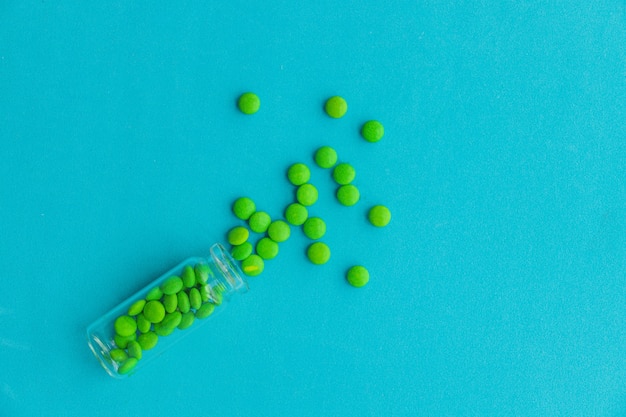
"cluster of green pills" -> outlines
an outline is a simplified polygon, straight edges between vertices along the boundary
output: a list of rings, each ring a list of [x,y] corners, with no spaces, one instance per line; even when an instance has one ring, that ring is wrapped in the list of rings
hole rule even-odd
[[[191,327],[196,319],[204,319],[211,315],[216,307],[222,303],[221,289],[208,283],[213,274],[209,266],[203,262],[184,266],[178,275],[171,275],[159,285],[152,288],[144,297],[132,303],[125,314],[118,317],[114,323],[114,337],[115,347],[110,352],[110,357],[117,365],[117,372],[121,375],[129,374],[143,357],[143,352],[150,350],[156,346],[160,337],[168,336],[176,330],[183,330]]]

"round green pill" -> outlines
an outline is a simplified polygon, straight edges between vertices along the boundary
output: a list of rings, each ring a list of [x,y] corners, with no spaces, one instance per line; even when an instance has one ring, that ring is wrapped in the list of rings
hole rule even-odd
[[[368,218],[371,224],[377,227],[384,227],[390,222],[391,218],[391,214],[390,210],[386,207],[382,205],[376,205],[370,209],[368,214]]]
[[[116,346],[122,349],[125,349],[130,341],[138,339],[136,333],[134,333],[128,336],[122,336],[118,334],[114,334],[114,339]]]
[[[196,311],[195,315],[198,319],[202,319],[206,318],[212,314],[215,308],[215,305],[209,302],[205,303]]]
[[[341,185],[345,185],[350,183],[354,180],[356,176],[356,172],[354,168],[350,164],[346,163],[341,163],[334,168],[333,173],[333,177],[336,182]]]
[[[143,313],[145,318],[152,323],[158,323],[162,321],[165,316],[165,308],[161,302],[156,300],[153,300],[146,303]]]
[[[195,313],[192,311],[188,311],[182,315],[181,321],[178,326],[178,329],[182,330],[187,328],[191,326],[193,323],[195,319]]]
[[[318,191],[316,187],[310,183],[306,183],[298,187],[296,194],[296,198],[299,203],[305,206],[310,206],[317,202],[318,198]]]
[[[146,296],[146,301],[157,300],[162,299],[160,298],[164,295],[163,294],[160,287],[155,287],[150,290]]]
[[[239,97],[237,102],[239,110],[243,113],[249,115],[256,113],[260,107],[260,101],[259,97],[255,94],[251,92],[246,92]]]
[[[362,287],[368,283],[369,279],[369,274],[368,270],[364,267],[359,265],[360,266],[354,266],[349,269],[346,274],[346,279],[352,286],[357,287]]]
[[[137,328],[137,323],[135,319],[126,315],[118,317],[115,321],[114,325],[115,331],[120,336],[124,337],[132,335],[136,332]]]
[[[241,262],[242,270],[246,275],[251,276],[256,276],[262,273],[264,269],[264,261],[259,255],[253,254]]]
[[[188,265],[186,265],[183,269],[181,276],[182,281],[185,288],[190,288],[194,286],[196,282],[196,278],[194,270],[192,266]]]
[[[257,242],[256,248],[256,252],[259,256],[265,260],[269,260],[275,258],[279,251],[279,247],[277,243],[273,240],[267,237],[264,237]]]
[[[109,353],[110,358],[114,361],[120,363],[124,361],[128,358],[128,354],[127,353],[124,349],[117,348],[112,350]]]
[[[151,328],[152,323],[147,319],[145,317],[143,313],[142,313],[137,316],[137,327],[140,333],[147,333]]]
[[[154,331],[158,336],[167,336],[173,333],[176,328],[177,327],[167,327],[162,324],[162,323],[155,324]]]
[[[138,358],[135,358],[131,357],[127,359],[118,367],[117,371],[119,374],[124,375],[130,373],[136,366],[138,362]]]
[[[347,206],[353,206],[359,201],[360,197],[360,193],[357,187],[351,184],[341,185],[337,190],[336,195],[337,199],[342,205]]]
[[[324,107],[326,112],[330,117],[335,118],[340,118],[344,116],[347,111],[348,107],[346,100],[339,96],[333,96],[327,100]]]
[[[182,314],[178,311],[174,311],[174,312],[166,314],[166,315],[160,324],[160,326],[164,329],[172,329],[177,327],[180,323],[182,319]]]
[[[252,252],[253,251],[253,247],[252,243],[248,242],[244,242],[243,244],[233,247],[231,251],[231,254],[234,259],[238,261],[241,261],[249,256]]]
[[[177,294],[177,304],[178,308],[181,313],[185,313],[189,311],[190,309],[190,302],[189,297],[187,293],[183,291],[182,291]]]
[[[128,353],[130,357],[133,357],[139,360],[142,358],[142,350],[141,345],[137,342],[139,341],[130,341],[127,347]]]
[[[166,294],[163,298],[163,304],[165,308],[166,313],[171,313],[175,311],[176,310],[178,305],[178,301],[177,294]]]
[[[290,236],[291,230],[289,224],[284,221],[280,220],[276,220],[270,224],[267,231],[268,235],[273,241],[278,242],[283,242],[287,240]]]
[[[143,311],[143,309],[146,303],[146,300],[142,299],[135,302],[129,307],[128,311],[128,315],[131,316],[136,316]]]
[[[307,219],[303,225],[303,231],[305,235],[309,238],[313,240],[319,239],[325,235],[326,231],[326,224],[321,218],[317,217],[312,217]]]
[[[189,293],[190,307],[194,309],[198,309],[201,305],[202,302],[201,297],[200,291],[196,288],[192,288]]]
[[[325,244],[321,242],[315,242],[308,247],[307,252],[307,256],[311,262],[317,265],[321,265],[327,263],[330,258],[331,254],[329,247]]]
[[[286,209],[284,214],[287,221],[291,224],[295,226],[299,226],[303,224],[308,217],[308,211],[306,207],[301,204],[297,203],[291,203]]]
[[[183,282],[181,278],[177,276],[170,276],[166,281],[161,284],[161,289],[164,295],[168,295],[175,294],[183,288]]]
[[[248,220],[252,214],[256,211],[256,207],[254,202],[250,198],[246,197],[239,198],[233,203],[232,210],[236,217],[242,220]]]
[[[289,180],[293,185],[298,186],[306,183],[309,181],[311,174],[309,168],[305,164],[301,163],[295,163],[289,167],[287,172],[287,176]]]
[[[262,211],[258,211],[251,215],[248,221],[251,230],[256,233],[265,233],[271,222],[271,218],[269,214]]]
[[[330,168],[336,164],[338,157],[337,152],[331,147],[327,146],[323,146],[315,152],[314,159],[317,165],[322,168]]]
[[[244,243],[249,238],[249,233],[248,229],[242,226],[237,226],[233,228],[228,232],[227,240],[230,244],[236,246]]]
[[[367,141],[372,143],[377,142],[384,136],[384,126],[378,121],[374,120],[370,120],[363,124],[361,130],[361,134],[363,138]]]
[[[137,341],[140,345],[143,351],[146,351],[151,349],[155,347],[158,341],[158,335],[154,332],[151,331],[144,334],[139,335],[137,339]]]

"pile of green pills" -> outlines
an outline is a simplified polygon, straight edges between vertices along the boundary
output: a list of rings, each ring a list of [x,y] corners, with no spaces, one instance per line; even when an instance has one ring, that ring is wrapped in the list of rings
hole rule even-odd
[[[214,274],[208,264],[198,263],[194,265],[185,265],[179,273],[168,277],[159,285],[154,287],[146,293],[144,298],[136,300],[130,305],[125,313],[116,318],[113,324],[113,338],[115,345],[109,353],[109,358],[116,364],[117,374],[124,375],[131,373],[143,357],[145,352],[154,348],[157,344],[160,337],[165,337],[177,330],[182,330],[191,326],[196,319],[203,319],[212,314],[216,306],[221,304],[221,294],[218,288],[212,286],[209,280]]]

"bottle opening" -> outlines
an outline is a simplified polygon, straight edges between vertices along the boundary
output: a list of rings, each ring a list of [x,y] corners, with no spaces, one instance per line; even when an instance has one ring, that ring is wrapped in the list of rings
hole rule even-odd
[[[249,288],[247,281],[243,278],[243,274],[236,262],[221,244],[217,243],[210,248],[211,256],[216,265],[223,274],[224,279],[221,283],[226,288],[224,288],[228,293],[235,292],[247,292]]]

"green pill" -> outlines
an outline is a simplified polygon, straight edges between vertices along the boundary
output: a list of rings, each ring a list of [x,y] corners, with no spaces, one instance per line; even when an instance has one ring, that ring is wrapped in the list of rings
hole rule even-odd
[[[145,307],[143,312],[145,319],[152,323],[158,323],[162,321],[165,316],[165,308],[161,302],[156,300],[153,300],[146,303]]]
[[[253,245],[249,242],[244,242],[243,244],[233,247],[231,251],[231,254],[234,259],[238,261],[241,261],[251,255],[253,250]]]
[[[269,260],[275,258],[279,251],[279,247],[277,243],[273,240],[267,237],[264,237],[257,242],[256,248],[256,252],[259,256],[265,260]]]
[[[183,288],[183,282],[181,278],[177,276],[170,276],[161,286],[161,291],[166,295],[176,294],[178,292]]]
[[[155,332],[157,336],[161,337],[168,336],[173,333],[176,328],[177,327],[167,327],[162,325],[162,323],[159,323],[154,325],[154,332]]]
[[[348,107],[346,100],[339,96],[333,96],[327,100],[324,107],[326,112],[330,117],[335,118],[340,118],[344,116],[347,111]]]
[[[196,278],[196,282],[198,285],[202,285],[206,283],[208,281],[209,275],[213,275],[212,274],[208,265],[203,263],[200,263],[195,265],[194,270]]]
[[[146,351],[151,349],[155,347],[158,341],[158,335],[154,332],[151,331],[144,334],[139,335],[137,339],[137,341],[140,345],[143,351]]]
[[[309,183],[299,186],[296,192],[296,198],[299,203],[305,206],[310,206],[314,204],[318,199],[318,192],[317,188],[313,185]]]
[[[159,300],[160,300],[163,295],[162,291],[161,291],[160,287],[153,287],[148,293],[146,297],[146,301]]]
[[[201,299],[202,302],[206,302],[212,299],[212,293],[211,286],[209,285],[204,285],[199,288]]]
[[[128,353],[130,357],[133,357],[139,360],[142,358],[142,350],[141,345],[137,342],[139,341],[130,341],[127,347]]]
[[[201,297],[200,291],[196,288],[192,288],[189,293],[190,307],[194,309],[198,309],[201,305],[202,302]]]
[[[128,358],[128,355],[125,350],[118,348],[111,350],[109,354],[112,360],[116,362],[120,363],[124,361]]]
[[[367,141],[372,143],[377,142],[383,137],[384,133],[384,126],[378,121],[374,120],[370,120],[363,124],[361,130],[361,134],[363,138]]]
[[[368,283],[369,279],[369,274],[368,270],[364,267],[359,265],[360,266],[354,266],[349,269],[346,274],[346,279],[352,286],[357,287],[362,287]]]
[[[327,169],[332,167],[336,164],[338,157],[337,152],[331,147],[327,146],[323,146],[316,151],[314,157],[315,162],[319,167]]]
[[[131,357],[127,359],[118,367],[117,371],[119,374],[124,375],[130,373],[136,366],[138,362],[138,358],[135,358]]]
[[[181,313],[187,313],[190,309],[190,302],[189,297],[187,293],[183,291],[182,291],[177,294],[177,301],[178,309],[179,309]]]
[[[265,212],[261,211],[257,211],[249,218],[248,222],[251,230],[256,233],[265,233],[271,222],[271,218],[269,214]]]
[[[166,315],[160,325],[162,329],[173,329],[177,327],[180,323],[182,319],[182,315],[180,311],[176,311],[171,313],[166,314]]]
[[[368,214],[368,218],[371,224],[377,227],[384,227],[390,222],[391,218],[391,214],[390,210],[386,207],[382,205],[376,205],[370,209]]]
[[[356,176],[356,172],[354,168],[350,164],[346,163],[341,163],[335,167],[332,174],[334,179],[337,184],[341,185],[345,185],[350,183],[354,180]]]
[[[230,244],[236,246],[242,244],[247,241],[249,236],[249,232],[247,228],[241,226],[237,226],[233,228],[228,232],[227,240]]]
[[[190,288],[194,286],[196,282],[196,278],[194,270],[190,265],[186,265],[183,269],[181,276],[182,281],[185,288]]]
[[[142,313],[137,316],[137,326],[138,330],[142,333],[147,333],[151,328],[152,323],[147,319],[145,317],[143,313]]]
[[[264,268],[264,261],[259,255],[253,254],[241,262],[242,271],[249,276],[257,276],[263,272]]]
[[[325,244],[321,242],[315,242],[308,247],[307,252],[307,256],[311,262],[317,265],[321,265],[327,263],[331,255],[329,247]]]
[[[211,303],[205,303],[196,311],[195,315],[198,319],[202,319],[206,318],[212,314],[215,308],[215,305]]]
[[[347,206],[353,206],[359,201],[360,197],[360,193],[357,187],[351,184],[341,185],[337,190],[336,195],[337,199],[342,205]]]
[[[135,302],[129,307],[128,311],[128,315],[131,316],[135,316],[142,312],[144,307],[146,303],[146,300],[142,299]]]
[[[174,312],[177,308],[178,304],[178,299],[177,294],[166,294],[163,298],[163,303],[166,313],[170,313]]]
[[[298,186],[306,183],[309,181],[311,174],[309,168],[305,164],[301,163],[295,163],[288,168],[287,175],[288,179],[293,185]]]
[[[287,221],[291,224],[295,226],[300,226],[305,222],[308,217],[308,211],[306,207],[299,203],[291,203],[286,209],[284,214]]]
[[[250,198],[246,197],[239,198],[233,203],[232,210],[236,217],[242,220],[248,220],[251,215],[256,211],[256,207],[254,202]]]
[[[116,346],[122,349],[126,349],[127,346],[129,342],[137,339],[137,337],[136,333],[134,333],[128,336],[121,336],[118,334],[114,334],[114,339]]]
[[[195,319],[195,315],[193,311],[189,311],[181,315],[182,316],[181,321],[178,326],[178,329],[183,330],[191,326],[193,323]]]
[[[240,111],[246,115],[250,115],[255,113],[259,110],[260,106],[260,101],[259,97],[255,94],[251,92],[244,93],[238,98],[237,105]]]
[[[280,220],[275,220],[277,221],[272,222],[268,228],[267,232],[269,237],[276,242],[283,242],[287,240],[290,236],[291,230],[289,224],[284,221]]]
[[[123,315],[116,319],[114,324],[115,332],[119,335],[123,337],[129,336],[135,334],[137,327],[137,323],[135,319],[127,315]]]
[[[305,235],[309,238],[313,240],[319,239],[325,235],[326,231],[326,224],[321,218],[317,217],[311,217],[305,221],[303,227],[303,231]]]

